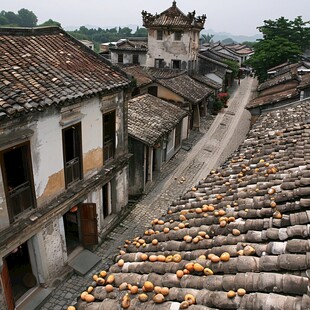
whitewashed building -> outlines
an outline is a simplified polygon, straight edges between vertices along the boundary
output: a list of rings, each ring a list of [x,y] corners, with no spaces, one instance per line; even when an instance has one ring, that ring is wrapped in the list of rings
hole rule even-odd
[[[55,278],[61,275],[71,256],[84,249],[98,243],[105,232],[115,224],[126,210],[128,199],[128,153],[127,130],[127,106],[130,82],[126,75],[58,27],[47,27],[34,29],[4,28],[0,29],[0,235],[0,258],[1,274],[0,309],[14,309],[26,298],[31,298],[31,294],[52,284]]]
[[[195,17],[195,11],[186,15],[176,6],[176,1],[173,1],[172,6],[166,10],[159,14],[154,15],[145,11],[142,11],[143,24],[148,30],[148,50],[146,62],[146,67],[165,68],[188,70],[190,72],[197,70],[198,62],[197,60],[199,47],[199,36],[200,32],[203,28],[206,19],[205,15]]]

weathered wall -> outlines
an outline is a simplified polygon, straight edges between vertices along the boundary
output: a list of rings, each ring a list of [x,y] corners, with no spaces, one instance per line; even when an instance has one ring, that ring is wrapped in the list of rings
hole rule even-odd
[[[137,196],[142,194],[144,190],[144,144],[136,140],[129,137],[129,153],[133,154],[134,155],[130,158],[129,165],[129,195],[132,196]]]
[[[147,67],[155,67],[155,59],[164,59],[167,68],[172,68],[171,60],[180,60],[182,64],[182,69],[187,69],[188,63],[190,61],[194,61],[197,59],[198,47],[199,45],[198,32],[193,30],[189,30],[185,29],[183,33],[182,37],[180,41],[174,41],[174,32],[167,30],[163,30],[163,40],[157,40],[157,32],[153,29],[149,29],[148,34],[148,50],[146,64]]]
[[[145,66],[147,57],[146,54],[147,53],[138,53],[134,51],[133,52],[125,51],[119,51],[118,53],[114,51],[111,51],[111,61],[113,64],[117,64],[118,62],[118,54],[123,54],[123,64],[133,64],[133,56],[134,54],[138,54],[139,56],[139,63],[141,66]]]
[[[59,274],[64,265],[67,258],[66,247],[65,245],[63,219],[62,217],[60,218],[56,218],[51,222],[46,225],[42,230],[42,234],[44,242],[47,261],[45,263],[48,270],[49,280],[54,276]]]

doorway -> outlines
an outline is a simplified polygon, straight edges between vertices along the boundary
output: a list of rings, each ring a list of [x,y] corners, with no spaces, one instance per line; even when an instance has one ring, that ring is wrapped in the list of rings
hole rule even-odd
[[[12,304],[8,299],[13,299],[14,303],[19,299],[31,289],[37,286],[37,280],[34,274],[29,253],[29,250],[27,242],[21,245],[15,249],[9,254],[4,258],[4,264],[2,274],[2,281],[6,283],[5,288],[5,294],[7,298],[8,305]]]
[[[85,247],[98,244],[97,214],[96,213],[96,203],[81,203],[73,207],[67,212],[63,216],[65,236],[67,251],[68,255],[72,253],[75,249],[81,245]]]
[[[68,255],[72,253],[77,247],[81,245],[80,238],[79,226],[78,221],[79,220],[78,213],[78,206],[74,206],[74,207],[70,209],[67,213],[65,213],[63,217],[65,234],[66,245],[67,249],[67,253]]]

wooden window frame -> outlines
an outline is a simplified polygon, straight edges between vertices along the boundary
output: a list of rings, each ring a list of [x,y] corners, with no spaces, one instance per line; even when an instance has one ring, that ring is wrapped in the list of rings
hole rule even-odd
[[[174,41],[181,41],[182,40],[183,32],[181,31],[175,31],[174,34]]]
[[[163,30],[157,30],[156,33],[156,39],[160,41],[163,40]]]
[[[65,128],[62,130],[63,152],[64,169],[65,179],[66,188],[67,188],[74,184],[83,178],[83,168],[82,145],[82,127],[80,122]],[[67,151],[66,149],[67,145],[66,140],[66,132],[73,129],[72,134],[73,134],[72,139],[72,144],[73,148],[72,153],[74,153],[72,158],[68,160],[66,155]]]
[[[113,110],[103,114],[102,118],[103,138],[103,162],[104,164],[108,163],[113,160],[114,160],[116,151],[115,141],[116,131],[116,112],[117,111]],[[111,117],[111,119],[106,122],[104,118],[112,116]],[[113,128],[107,128],[111,126]]]
[[[172,69],[181,69],[181,64],[182,66],[181,61],[182,60],[173,60],[172,59],[171,64]]]
[[[164,68],[164,59],[160,58],[155,58],[154,65],[155,68]]]
[[[124,56],[121,52],[119,55],[118,53],[118,63],[123,63],[124,61]]]
[[[135,64],[139,64],[139,54],[133,54],[132,59],[132,63]]]
[[[3,182],[5,194],[10,223],[11,223],[18,219],[21,215],[30,210],[36,208],[36,199],[35,194],[33,172],[31,156],[30,141],[24,142],[3,150],[0,153],[0,164],[3,177]],[[26,181],[23,183],[13,187],[12,189],[12,185],[8,184],[8,172],[5,163],[4,155],[18,148],[21,148],[23,169],[25,174]],[[30,206],[24,206],[24,204],[28,200]],[[19,209],[21,210],[19,212],[13,211]]]

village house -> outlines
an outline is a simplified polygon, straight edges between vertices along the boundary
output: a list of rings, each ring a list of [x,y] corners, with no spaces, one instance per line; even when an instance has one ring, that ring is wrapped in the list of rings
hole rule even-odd
[[[186,15],[178,8],[175,1],[173,1],[172,6],[166,10],[159,14],[154,15],[145,11],[142,11],[143,25],[148,31],[148,50],[146,62],[147,67],[179,69],[186,70],[191,73],[196,71],[198,67],[199,35],[204,26],[206,16],[204,15],[195,17],[195,11]]]
[[[127,39],[123,39],[116,43],[115,46],[112,46],[109,48],[111,57],[111,62],[114,64],[125,64],[123,65],[129,64],[145,66],[147,56],[146,56],[148,49],[148,45],[147,38],[131,38]]]
[[[131,99],[128,104],[128,126],[129,152],[133,154],[129,163],[129,194],[131,196],[138,196],[145,193],[146,187],[155,179],[164,163],[177,153],[181,147],[183,140],[187,139],[188,113],[182,109],[173,104],[155,97],[149,94],[144,94]]]
[[[249,59],[254,53],[254,50],[242,44],[233,44],[225,45],[221,43],[217,43],[215,44],[211,44],[208,48],[209,50],[221,53],[238,59],[239,66],[242,67],[245,61]]]
[[[259,310],[310,309],[309,274],[310,264],[309,251],[310,161],[310,122],[310,101],[301,102],[297,101],[293,106],[261,115],[238,150],[220,167],[212,171],[180,197],[167,205],[167,212],[159,218],[154,219],[141,235],[131,240],[127,240],[104,278],[108,284],[101,281],[91,283],[94,288],[90,293],[83,293],[76,306],[78,310],[117,309],[121,308],[136,309],[158,309],[162,310],[175,309],[248,309]]]
[[[247,107],[252,115],[257,115],[273,109],[293,103],[298,99],[306,99],[309,95],[310,82],[309,77],[309,64],[302,62],[292,64],[290,63],[286,63],[270,69],[268,72],[270,78],[258,86],[257,91],[257,97],[250,101]]]
[[[200,125],[200,118],[209,114],[208,107],[212,97],[221,87],[219,84],[205,77],[197,75],[190,76],[185,70],[162,69],[154,68],[149,68],[138,66],[123,66],[120,68],[135,79],[136,84],[132,94],[134,96],[147,93],[166,101],[173,103],[177,106],[182,108],[187,111],[190,117],[189,118],[188,132],[193,129],[199,129]]]
[[[0,28],[0,35],[0,184],[0,251],[1,279],[0,308],[10,310],[17,308],[38,290],[45,291],[48,295],[56,277],[63,276],[71,259],[88,248],[99,243],[107,231],[113,227],[127,211],[128,193],[128,159],[127,106],[131,91],[131,82],[124,73],[77,40],[58,27],[44,27],[40,28]]]

